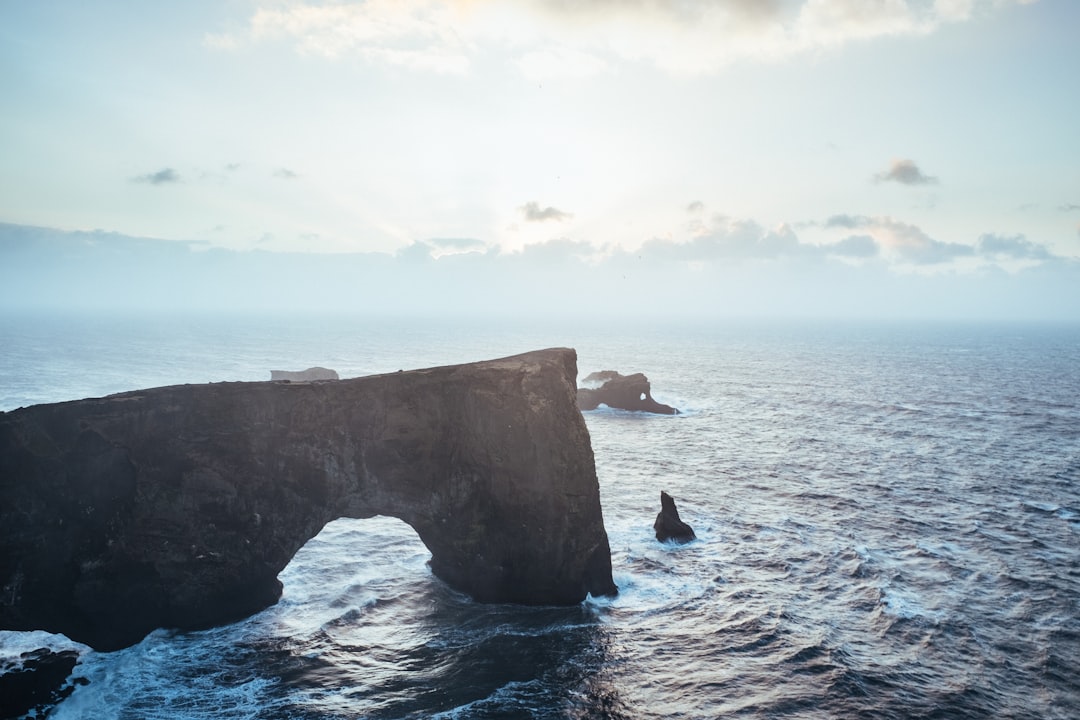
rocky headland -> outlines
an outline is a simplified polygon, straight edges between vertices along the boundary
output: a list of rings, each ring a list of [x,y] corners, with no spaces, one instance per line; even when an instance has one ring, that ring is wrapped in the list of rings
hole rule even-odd
[[[411,524],[430,551],[433,574],[479,601],[573,605],[587,596],[616,593],[589,434],[575,402],[576,354],[572,349],[550,349],[497,360],[322,383],[240,382],[164,387],[0,413],[0,629],[55,631],[103,651],[132,645],[156,627],[196,629],[244,618],[276,602],[282,590],[277,576],[301,546],[334,518],[390,515]]]

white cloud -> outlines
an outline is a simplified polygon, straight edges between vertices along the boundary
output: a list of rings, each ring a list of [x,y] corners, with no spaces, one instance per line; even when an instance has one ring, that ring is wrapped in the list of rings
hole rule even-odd
[[[255,41],[284,37],[293,41],[301,52],[332,58],[355,53],[374,63],[404,66],[412,69],[448,73],[460,73],[468,69],[470,48],[459,31],[461,23],[454,5],[433,0],[370,0],[360,4],[337,4],[318,5],[296,2],[283,7],[258,9],[250,21],[250,38]],[[213,35],[210,43],[226,47],[236,43]]]
[[[566,0],[371,0],[361,3],[317,4],[300,0],[290,0],[256,10],[245,32],[207,34],[206,45],[231,51],[245,43],[285,38],[302,52],[331,58],[355,54],[369,61],[443,73],[465,73],[484,50],[508,51],[519,70],[531,79],[594,75],[612,69],[612,59],[650,64],[672,73],[711,73],[739,60],[774,60],[886,36],[930,34],[946,23],[968,21],[978,10],[1031,0],[751,0],[690,0],[686,2],[661,2],[657,0],[570,2]]]

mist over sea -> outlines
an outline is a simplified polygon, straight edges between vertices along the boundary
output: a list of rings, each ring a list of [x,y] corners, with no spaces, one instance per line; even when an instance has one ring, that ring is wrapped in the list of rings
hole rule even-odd
[[[429,554],[409,526],[389,518],[332,522],[297,555],[281,576],[285,589],[280,603],[243,622],[198,633],[155,632],[137,646],[110,654],[83,649],[74,674],[89,679],[53,710],[53,718],[242,718],[312,720],[319,718],[1077,718],[1080,709],[1080,325],[828,322],[676,322],[375,320],[355,317],[75,316],[0,317],[0,410],[167,384],[269,379],[271,369],[333,368],[345,377],[486,359],[557,345],[577,348],[579,377],[602,368],[648,374],[655,399],[681,408],[681,416],[652,416],[605,409],[587,412],[619,595],[564,608],[476,604],[442,584],[425,565]],[[651,530],[662,489],[672,494],[699,539],[683,547],[658,543]],[[0,633],[0,661],[41,646],[72,647],[66,639],[37,633]]]

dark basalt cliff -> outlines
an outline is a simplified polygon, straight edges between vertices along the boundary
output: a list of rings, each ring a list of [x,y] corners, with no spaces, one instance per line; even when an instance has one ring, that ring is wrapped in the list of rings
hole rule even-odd
[[[53,630],[104,651],[131,645],[156,627],[195,629],[243,618],[276,602],[282,589],[277,576],[297,550],[330,520],[388,515],[411,524],[432,554],[431,569],[443,581],[481,601],[572,605],[586,596],[615,593],[589,434],[575,403],[576,353],[569,349],[552,349],[491,361],[321,383],[246,382],[166,387],[0,413],[0,630]]]

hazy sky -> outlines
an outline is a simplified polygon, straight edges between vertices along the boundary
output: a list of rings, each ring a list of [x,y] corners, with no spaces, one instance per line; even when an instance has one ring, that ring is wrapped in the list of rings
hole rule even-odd
[[[474,274],[497,265],[491,258],[562,256],[616,278],[633,257],[668,281],[743,276],[757,295],[792,291],[791,274],[819,278],[821,292],[838,292],[832,279],[843,275],[855,304],[866,287],[954,277],[958,294],[977,277],[991,296],[995,283],[1047,270],[1059,279],[1037,301],[1080,320],[1077,292],[1054,296],[1080,281],[1080,5],[1076,0],[593,0],[304,2],[300,0],[187,0],[173,3],[0,0],[0,223],[201,243],[236,251],[375,253],[393,256],[403,274],[409,252],[440,262],[457,253]]]

